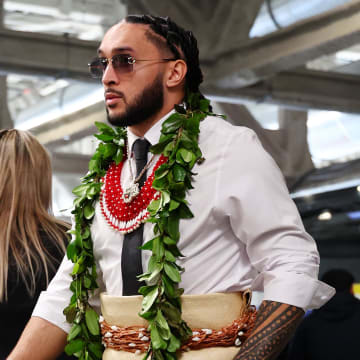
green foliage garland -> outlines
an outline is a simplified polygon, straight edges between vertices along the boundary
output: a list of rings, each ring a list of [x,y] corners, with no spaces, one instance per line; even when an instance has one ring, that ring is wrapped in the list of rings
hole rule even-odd
[[[184,290],[178,287],[183,269],[175,261],[182,255],[177,246],[180,237],[179,228],[179,219],[188,219],[194,217],[186,201],[186,192],[192,188],[192,169],[196,162],[200,163],[204,160],[198,144],[200,122],[208,115],[214,115],[209,110],[210,101],[202,98],[199,93],[190,93],[187,97],[185,106],[175,105],[176,112],[163,122],[159,143],[151,147],[150,151],[154,154],[162,154],[168,158],[167,162],[159,167],[155,173],[153,187],[162,194],[159,200],[152,201],[148,207],[150,216],[147,221],[154,224],[154,238],[143,245],[140,249],[152,251],[147,272],[139,276],[140,281],[145,280],[147,285],[140,288],[139,292],[143,297],[142,308],[139,315],[148,321],[151,335],[151,344],[144,359],[167,360],[177,360],[176,352],[184,341],[193,333],[181,317],[181,306],[180,297]],[[103,351],[98,316],[88,302],[90,293],[98,287],[96,270],[90,228],[95,212],[95,205],[99,198],[102,184],[101,180],[112,161],[118,164],[122,161],[126,138],[126,129],[118,127],[114,129],[103,123],[95,123],[100,133],[95,135],[101,142],[90,162],[88,174],[82,178],[82,183],[72,191],[77,197],[74,201],[75,228],[69,232],[74,236],[67,249],[67,256],[74,264],[70,289],[73,293],[69,305],[63,310],[67,320],[73,325],[67,337],[68,343],[65,350],[68,355],[74,355],[83,360],[101,359]]]

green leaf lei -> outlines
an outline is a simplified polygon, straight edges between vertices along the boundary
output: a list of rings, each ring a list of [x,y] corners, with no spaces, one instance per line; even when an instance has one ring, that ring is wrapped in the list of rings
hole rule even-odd
[[[175,105],[176,112],[163,122],[159,143],[151,147],[150,151],[154,154],[162,154],[168,158],[167,162],[159,167],[155,174],[152,186],[162,194],[159,200],[152,201],[148,207],[150,216],[147,221],[154,224],[154,238],[143,245],[141,249],[152,251],[147,272],[139,276],[139,280],[145,280],[147,285],[140,288],[139,292],[143,297],[142,308],[139,315],[148,321],[151,335],[151,344],[144,359],[167,360],[177,360],[176,352],[184,341],[192,334],[191,330],[181,318],[181,305],[180,298],[184,290],[178,287],[183,269],[176,263],[177,258],[183,256],[177,246],[180,237],[178,221],[194,217],[185,199],[187,190],[192,189],[192,169],[196,162],[201,163],[203,159],[198,143],[200,122],[208,115],[214,115],[209,110],[210,102],[198,93],[189,93],[184,106]],[[119,164],[123,158],[127,129],[118,127],[114,129],[103,123],[95,123],[100,133],[95,135],[101,142],[89,163],[89,172],[82,180],[81,184],[72,191],[77,197],[74,201],[75,228],[69,232],[74,236],[67,248],[67,256],[74,264],[70,288],[73,293],[69,305],[63,310],[67,320],[73,325],[67,337],[68,343],[65,350],[68,355],[74,355],[83,360],[101,359],[103,351],[98,316],[88,302],[90,294],[98,287],[96,270],[90,228],[95,212],[95,203],[98,201],[102,185],[101,180],[112,162]]]

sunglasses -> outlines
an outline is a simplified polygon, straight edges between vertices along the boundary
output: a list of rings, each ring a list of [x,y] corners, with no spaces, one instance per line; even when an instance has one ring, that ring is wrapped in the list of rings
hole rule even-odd
[[[115,70],[116,70],[118,74],[123,74],[130,73],[134,71],[133,67],[136,62],[149,61],[155,61],[159,62],[168,61],[175,61],[175,58],[151,59],[136,59],[130,55],[122,54],[118,54],[110,58],[98,57],[94,59],[88,64],[90,73],[93,78],[102,78],[102,77],[107,66],[110,62]]]

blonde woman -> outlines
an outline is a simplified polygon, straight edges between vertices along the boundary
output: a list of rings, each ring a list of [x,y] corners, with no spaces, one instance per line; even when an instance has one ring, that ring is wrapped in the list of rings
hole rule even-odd
[[[0,130],[0,320],[0,359],[4,359],[11,351],[31,315],[32,311],[40,292],[46,288],[49,281],[53,276],[63,257],[65,252],[67,224],[57,219],[50,213],[51,205],[51,165],[49,156],[46,150],[29,132],[12,129],[10,130]]]

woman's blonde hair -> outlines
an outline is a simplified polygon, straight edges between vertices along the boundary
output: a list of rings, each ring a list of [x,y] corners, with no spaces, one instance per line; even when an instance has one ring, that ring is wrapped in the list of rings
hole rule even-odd
[[[47,284],[49,279],[49,269],[56,270],[53,263],[56,259],[51,255],[42,238],[46,237],[51,243],[51,247],[65,253],[64,234],[69,225],[51,215],[51,202],[52,174],[50,158],[45,148],[29,132],[13,129],[9,130],[0,130],[0,263],[0,302],[7,299],[8,291],[7,287],[9,267],[15,265],[16,270],[25,284],[30,295],[34,294],[36,287],[36,276],[44,270]]]

